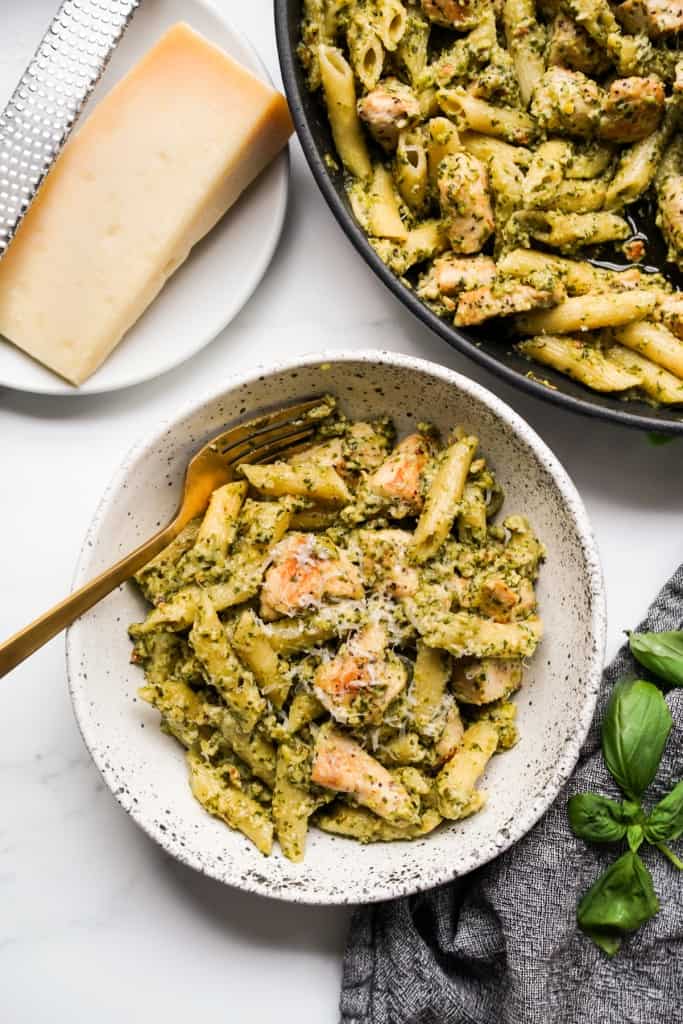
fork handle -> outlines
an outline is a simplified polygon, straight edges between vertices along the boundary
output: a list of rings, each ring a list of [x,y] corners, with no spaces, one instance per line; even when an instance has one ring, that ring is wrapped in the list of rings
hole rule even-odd
[[[176,519],[125,557],[0,645],[0,679],[121,584],[128,579],[173,540],[183,524]]]

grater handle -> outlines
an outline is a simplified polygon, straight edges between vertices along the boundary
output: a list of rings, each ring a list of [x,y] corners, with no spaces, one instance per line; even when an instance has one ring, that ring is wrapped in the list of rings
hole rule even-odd
[[[4,255],[20,223],[68,137],[88,97],[104,71],[112,53],[124,32],[141,0],[64,0],[0,118],[0,259]]]

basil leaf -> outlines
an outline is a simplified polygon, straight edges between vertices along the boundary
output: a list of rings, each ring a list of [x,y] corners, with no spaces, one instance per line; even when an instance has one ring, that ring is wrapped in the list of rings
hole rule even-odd
[[[613,957],[618,951],[621,945],[622,940],[620,935],[616,933],[601,932],[588,929],[583,929],[586,935],[600,948],[610,957]]]
[[[639,823],[634,825],[630,825],[627,830],[627,839],[630,850],[635,854],[642,844],[644,840],[644,829]]]
[[[614,842],[623,838],[628,828],[622,821],[622,808],[620,804],[608,798],[592,793],[581,793],[570,798],[567,807],[569,822],[573,832],[578,837],[591,842]]]
[[[580,901],[577,911],[578,925],[610,956],[617,951],[619,936],[634,931],[657,913],[659,905],[649,872],[637,854],[627,851],[603,873]]]
[[[610,772],[624,793],[632,799],[639,799],[656,774],[661,756],[672,726],[671,716],[661,691],[654,684],[641,680],[628,680],[617,683],[613,691],[602,727],[602,748],[605,761]]]
[[[671,632],[630,634],[629,639],[630,649],[637,661],[659,678],[675,686],[683,686],[683,631],[673,631]]]
[[[652,810],[644,825],[645,836],[652,844],[677,840],[683,833],[683,781],[680,781],[669,794],[662,799]]]

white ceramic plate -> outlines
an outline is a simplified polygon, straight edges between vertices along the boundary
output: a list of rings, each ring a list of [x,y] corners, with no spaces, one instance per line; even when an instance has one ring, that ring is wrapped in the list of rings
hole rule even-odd
[[[483,783],[490,796],[484,811],[416,841],[365,845],[311,830],[303,864],[291,864],[277,849],[266,859],[242,836],[207,814],[190,794],[183,752],[176,742],[159,731],[159,714],[135,697],[143,674],[131,664],[127,625],[145,615],[144,601],[131,583],[119,589],[70,628],[67,639],[68,674],[75,711],[85,741],[109,788],[138,824],[171,855],[214,878],[264,895],[310,903],[353,903],[387,899],[440,884],[482,865],[518,840],[543,813],[573,769],[594,710],[602,666],[605,637],[604,593],[597,551],[583,505],[564,469],[536,433],[496,396],[458,374],[428,362],[382,352],[328,352],[255,372],[196,404],[159,429],[129,454],[104,496],[84,544],[74,583],[80,585],[146,538],[175,509],[188,456],[205,440],[231,423],[273,406],[321,392],[336,393],[345,412],[353,418],[389,414],[403,434],[422,419],[433,419],[442,431],[459,422],[476,434],[506,493],[505,511],[527,514],[548,548],[538,591],[546,635],[528,669],[517,701],[520,743],[490,763]]]
[[[280,236],[288,198],[289,164],[286,150],[253,184],[217,226],[196,248],[101,368],[79,388],[74,388],[0,337],[0,385],[33,393],[74,395],[100,393],[140,383],[177,366],[208,344],[237,314],[265,274]],[[250,44],[227,23],[222,15],[203,0],[146,0],[141,4],[84,113],[142,56],[170,25],[183,19],[263,79],[269,80],[266,70]],[[23,3],[3,5],[0,56],[0,110],[5,103],[56,10],[56,0],[33,0]]]

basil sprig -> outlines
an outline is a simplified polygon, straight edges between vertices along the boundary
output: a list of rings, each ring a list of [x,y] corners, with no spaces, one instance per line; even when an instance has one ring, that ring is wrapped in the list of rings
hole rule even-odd
[[[668,683],[675,686],[683,686],[683,631],[673,631],[658,633],[631,633],[629,637],[630,649],[637,661],[659,678]]]
[[[617,952],[624,936],[636,930],[658,912],[659,907],[650,872],[637,853],[644,841],[655,846],[679,869],[683,871],[683,863],[665,844],[683,835],[683,780],[647,814],[641,802],[644,793],[655,777],[672,725],[671,715],[661,692],[654,684],[641,680],[624,680],[616,684],[608,705],[602,728],[602,750],[606,765],[626,799],[617,801],[595,793],[583,793],[572,797],[567,804],[570,827],[579,838],[596,843],[627,841],[628,850],[606,869],[578,903],[577,916],[579,927],[610,957]]]

